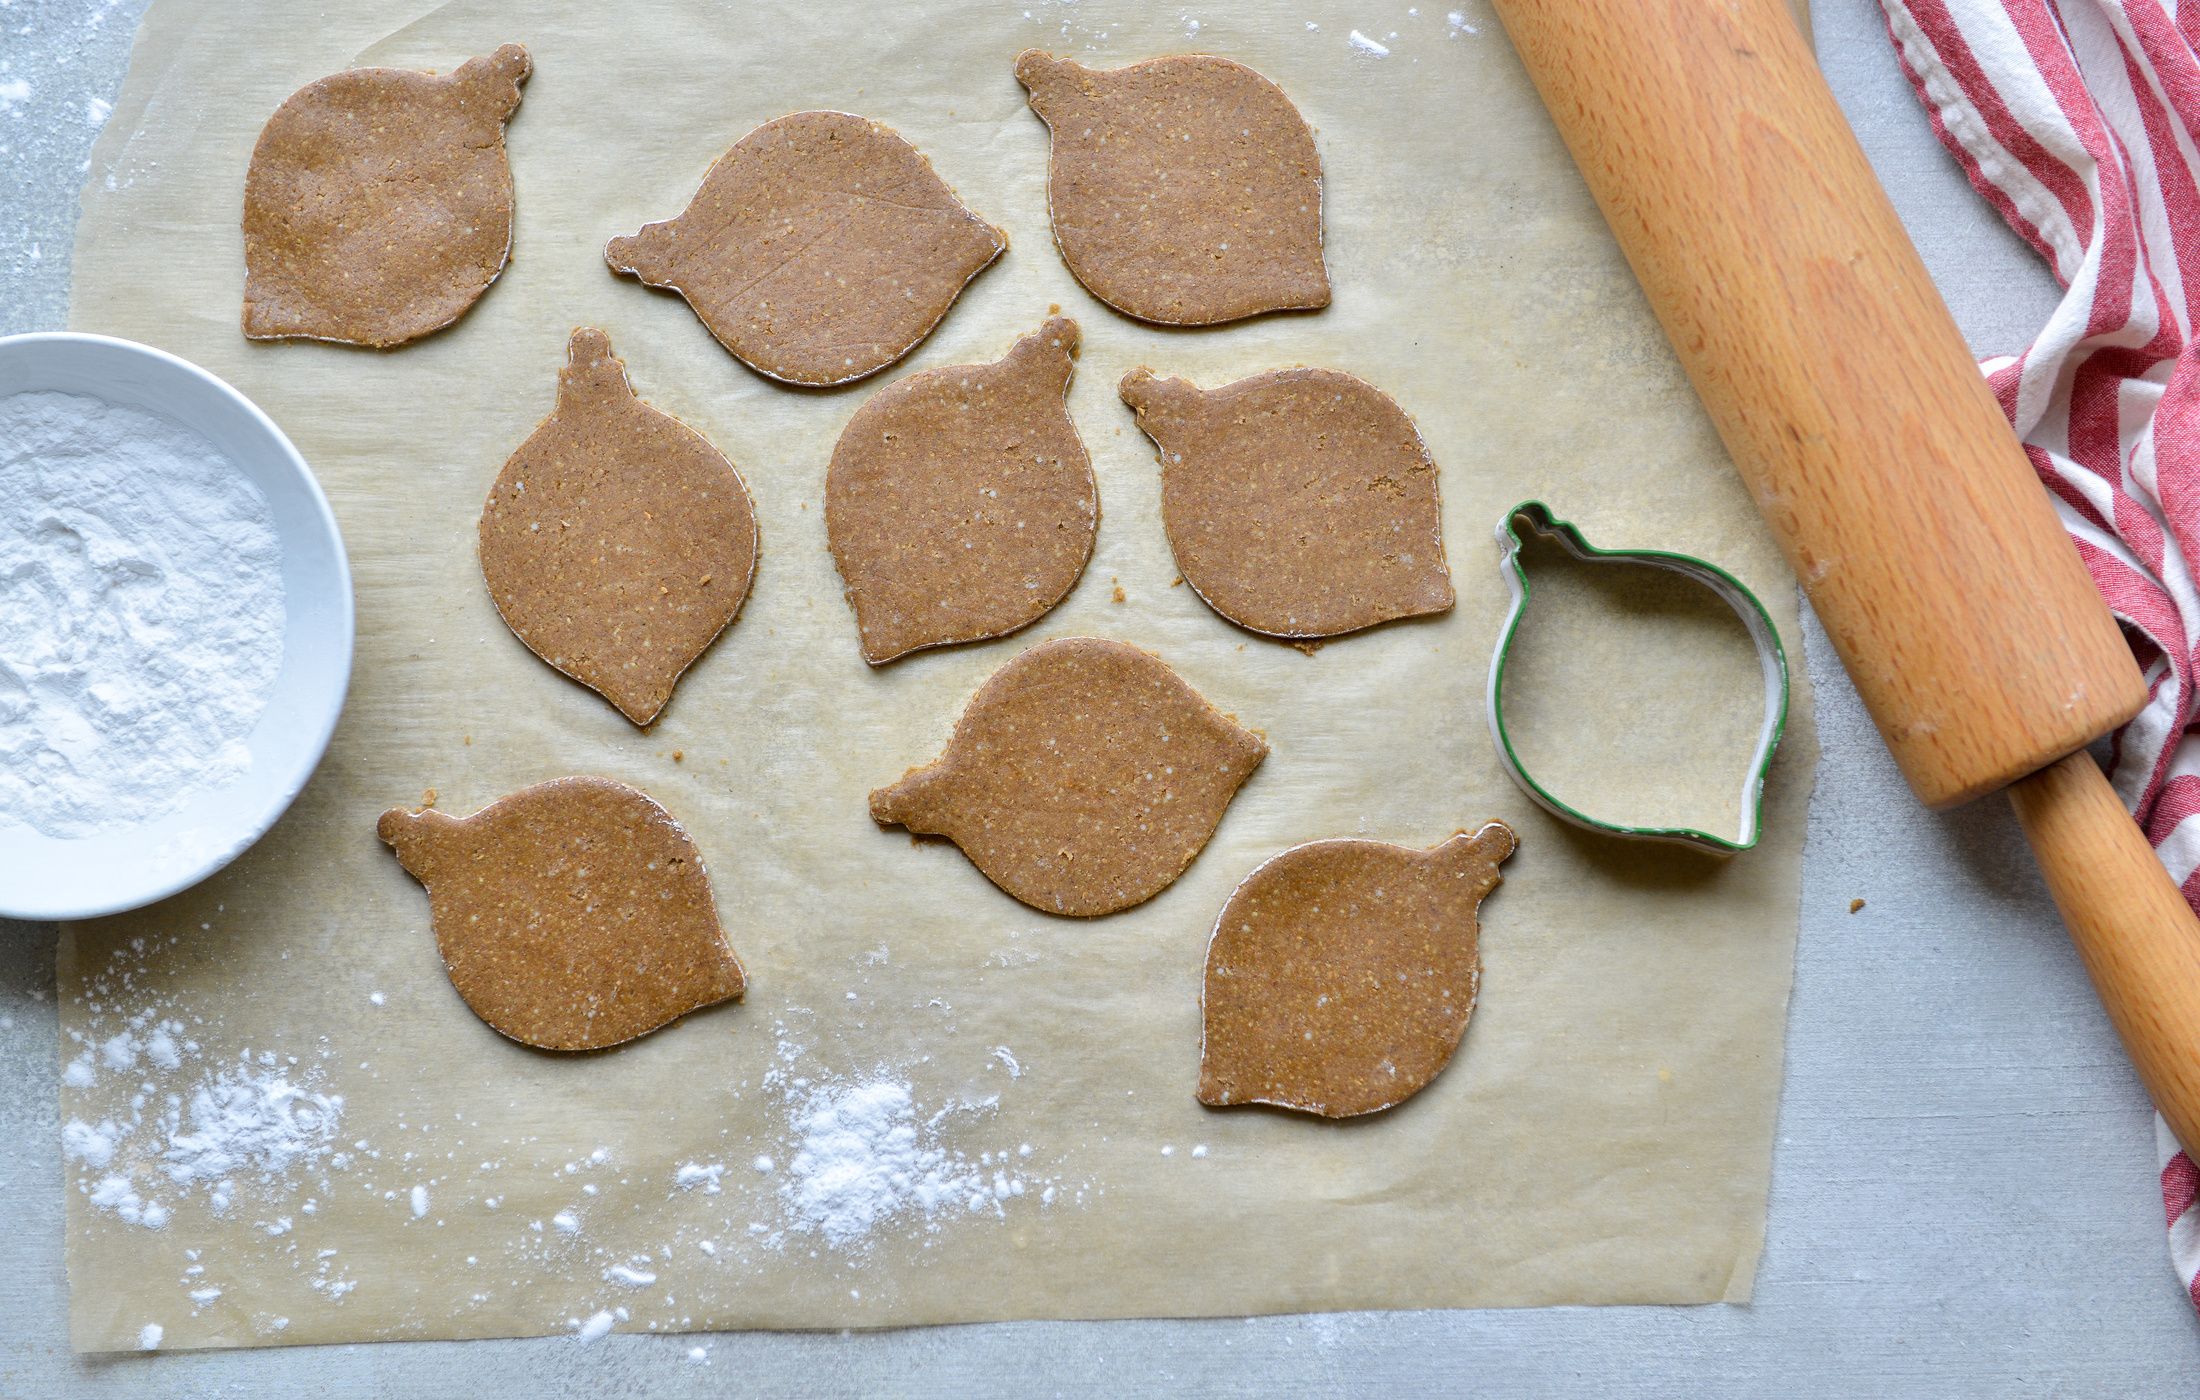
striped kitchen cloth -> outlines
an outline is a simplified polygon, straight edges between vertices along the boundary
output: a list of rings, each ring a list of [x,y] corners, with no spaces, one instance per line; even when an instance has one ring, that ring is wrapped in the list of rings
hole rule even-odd
[[[1981,193],[2049,264],[2067,292],[2031,347],[1981,365],[2101,593],[2124,625],[2149,680],[2150,702],[2114,741],[2112,782],[2187,897],[2200,910],[2200,740],[2193,735],[2200,610],[2191,561],[2200,555],[2200,350],[2193,342],[2193,311],[2200,289],[2200,0],[1881,0],[1895,47],[1937,134]],[[2200,1308],[2200,1171],[2157,1119],[2171,1262]]]

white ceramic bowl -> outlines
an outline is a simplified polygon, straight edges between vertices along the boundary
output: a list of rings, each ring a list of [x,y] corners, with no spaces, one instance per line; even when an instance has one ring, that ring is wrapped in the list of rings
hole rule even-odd
[[[353,594],[345,549],[328,503],[304,460],[279,428],[242,394],[209,372],[158,349],[119,339],[72,333],[0,336],[0,397],[39,390],[86,394],[164,415],[199,432],[256,484],[269,502],[281,543],[286,613],[283,660],[266,708],[247,742],[251,761],[245,775],[229,785],[201,793],[167,816],[133,827],[67,840],[49,837],[20,821],[0,821],[0,915],[36,921],[87,918],[133,909],[187,888],[222,868],[264,834],[296,797],[325,752],[348,687],[354,640]]]

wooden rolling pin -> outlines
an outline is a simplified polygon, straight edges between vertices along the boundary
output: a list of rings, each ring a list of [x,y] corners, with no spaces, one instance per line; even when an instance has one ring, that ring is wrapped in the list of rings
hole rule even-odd
[[[2200,1148],[2200,925],[2084,747],[2135,714],[2146,698],[2140,672],[1781,0],[1493,0],[1499,16],[1762,513],[1785,551],[1885,740],[1921,801],[1940,809],[2005,786],[2070,933],[2146,1087],[2183,1144]]]

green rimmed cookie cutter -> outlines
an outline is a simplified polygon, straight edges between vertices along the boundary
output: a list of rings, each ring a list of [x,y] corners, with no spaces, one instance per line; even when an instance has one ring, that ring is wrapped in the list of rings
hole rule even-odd
[[[1502,629],[1489,671],[1486,712],[1501,761],[1512,778],[1531,798],[1555,816],[1588,829],[1629,838],[1670,841],[1725,855],[1751,849],[1761,835],[1763,787],[1785,725],[1790,694],[1786,654],[1768,611],[1741,582],[1715,564],[1677,553],[1653,550],[1607,550],[1591,545],[1573,524],[1556,518],[1543,502],[1528,499],[1506,512],[1495,532],[1501,551],[1500,566],[1512,594],[1511,609]],[[1724,600],[1743,623],[1757,649],[1764,683],[1765,719],[1743,788],[1742,827],[1735,840],[1687,827],[1633,827],[1601,820],[1571,807],[1540,786],[1521,762],[1506,731],[1501,696],[1506,659],[1530,598],[1530,585],[1519,557],[1524,541],[1515,527],[1525,519],[1537,535],[1554,540],[1574,559],[1587,563],[1629,563],[1665,569],[1700,582]]]

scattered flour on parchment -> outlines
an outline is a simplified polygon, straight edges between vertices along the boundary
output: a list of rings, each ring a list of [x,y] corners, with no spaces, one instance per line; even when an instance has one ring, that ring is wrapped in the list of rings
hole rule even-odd
[[[122,1225],[173,1236],[189,1263],[177,1282],[193,1313],[224,1300],[225,1288],[208,1274],[232,1260],[241,1224],[255,1256],[284,1260],[329,1302],[339,1302],[357,1286],[336,1248],[312,1248],[299,1239],[358,1161],[380,1157],[368,1142],[340,1140],[345,1104],[328,1082],[326,1045],[308,1058],[262,1048],[221,1048],[220,1022],[147,985],[148,960],[180,941],[172,936],[133,939],[83,986],[83,1021],[67,1033],[73,1053],[61,1072],[64,1093],[63,1158],[74,1188],[93,1211]],[[255,1313],[251,1324],[268,1334],[288,1327],[289,1318]],[[235,1222],[222,1231],[205,1228],[222,1221]],[[147,1324],[157,1340],[162,1326]]]
[[[782,1033],[778,1061],[765,1083],[779,1093],[788,1121],[788,1142],[778,1155],[776,1216],[765,1231],[769,1241],[808,1236],[837,1251],[860,1255],[886,1233],[933,1235],[957,1219],[1006,1219],[1011,1210],[1048,1208],[1068,1192],[1083,1198],[1084,1187],[1065,1188],[1057,1178],[1040,1176],[1030,1169],[1031,1150],[980,1150],[975,1159],[948,1141],[969,1131],[950,1131],[954,1119],[981,1119],[998,1111],[999,1095],[957,1099],[933,1110],[921,1105],[908,1075],[884,1068],[856,1076],[799,1072],[802,1051]]]
[[[1083,1205],[1103,1188],[1064,1175],[1062,1158],[1010,1133],[1002,1097],[1018,1097],[1045,1070],[1005,1047],[974,1047],[945,1065],[923,1055],[841,1074],[780,1025],[776,1053],[761,1081],[732,1087],[747,1105],[724,1120],[712,1149],[629,1163],[629,1146],[535,1140],[532,1169],[458,1136],[437,1139],[445,1160],[483,1172],[484,1193],[433,1174],[426,1141],[379,1151],[353,1128],[333,1078],[349,1069],[324,1042],[306,1057],[224,1043],[219,1020],[156,988],[147,969],[181,940],[166,935],[115,951],[115,967],[86,981],[65,1069],[65,1147],[74,1184],[92,1213],[118,1231],[160,1230],[164,1248],[185,1255],[176,1307],[243,1312],[263,1336],[289,1328],[291,1319],[252,1311],[259,1297],[229,1265],[287,1263],[330,1305],[381,1285],[326,1214],[332,1200],[369,1195],[404,1224],[438,1225],[476,1210],[501,1214],[511,1232],[501,1252],[519,1288],[534,1279],[590,1284],[595,1294],[576,1308],[564,1300],[541,1320],[586,1344],[624,1326],[673,1331],[700,1320],[678,1308],[705,1279],[772,1278],[798,1258],[845,1272],[853,1294],[866,1295],[875,1252],[889,1246],[928,1250],[973,1231]],[[672,1217],[637,1215],[630,1188],[650,1180],[663,1192]],[[960,1077],[969,1087],[951,1093],[927,1087]],[[486,1276],[472,1303],[496,1296]]]
[[[889,1077],[813,1087],[802,1096],[796,1111],[797,1143],[780,1193],[793,1231],[820,1234],[829,1245],[843,1249],[863,1243],[882,1225],[897,1219],[935,1220],[939,1215],[994,1206],[995,1195],[966,1159],[941,1147],[918,1117],[910,1085]]]
[[[588,1345],[600,1340],[612,1331],[617,1321],[615,1314],[609,1310],[602,1310],[594,1313],[586,1319],[572,1319],[569,1324],[573,1327],[576,1340],[582,1345]]]
[[[83,395],[28,391],[0,398],[0,822],[22,822],[51,837],[71,839],[164,817],[200,791],[231,783],[249,767],[246,739],[259,720],[281,666],[286,609],[281,577],[281,547],[266,496],[202,435],[161,415]]]
[[[90,1090],[105,1073],[142,1081],[122,1111],[90,1121],[73,1117],[63,1127],[64,1158],[79,1167],[79,1186],[94,1207],[146,1228],[165,1228],[178,1200],[197,1197],[216,1215],[228,1213],[242,1196],[275,1201],[296,1190],[303,1179],[343,1162],[335,1140],[344,1100],[315,1087],[319,1071],[271,1051],[240,1050],[234,1058],[210,1059],[180,1021],[142,1010],[106,1039],[80,1052],[64,1071],[65,1083]]]

